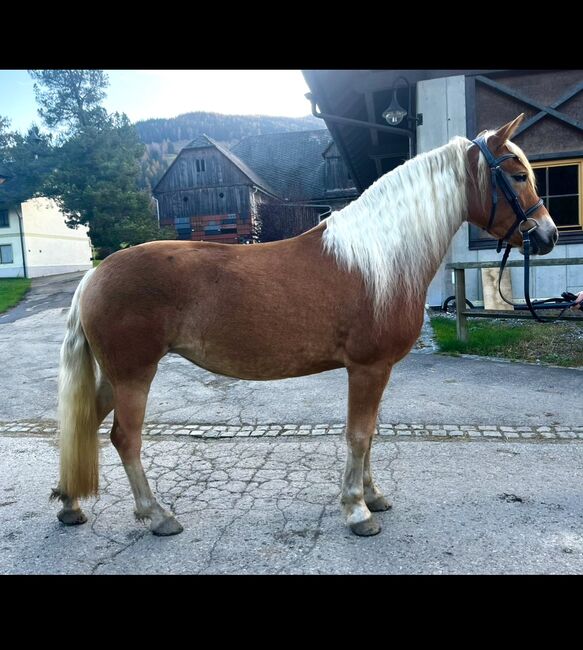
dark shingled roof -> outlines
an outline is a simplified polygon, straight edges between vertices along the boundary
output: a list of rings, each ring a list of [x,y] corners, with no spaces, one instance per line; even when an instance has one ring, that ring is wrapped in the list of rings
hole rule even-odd
[[[214,141],[209,136],[204,136],[226,157],[234,164],[256,185],[272,194],[277,195],[277,190],[272,189],[268,181],[267,182],[236,155],[230,150]]]
[[[200,134],[185,146],[184,149],[201,148],[205,148],[213,145],[214,143],[210,138],[204,134]]]
[[[304,201],[325,196],[324,173],[325,161],[322,154],[332,141],[331,135],[327,129],[248,136],[231,148],[232,152],[244,163],[250,167],[274,189],[279,196],[294,200]]]

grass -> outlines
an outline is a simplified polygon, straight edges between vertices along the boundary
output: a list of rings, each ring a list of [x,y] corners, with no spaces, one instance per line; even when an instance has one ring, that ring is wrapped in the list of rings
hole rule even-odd
[[[544,324],[523,320],[506,321],[493,319],[483,320],[468,319],[468,331],[469,339],[467,343],[458,341],[456,335],[456,323],[454,318],[443,316],[431,317],[434,333],[440,352],[451,354],[471,354],[483,356],[492,356],[514,360],[569,367],[583,367],[583,323],[557,322]]]
[[[0,313],[2,313],[19,303],[30,288],[32,280],[24,278],[9,279],[0,279]]]

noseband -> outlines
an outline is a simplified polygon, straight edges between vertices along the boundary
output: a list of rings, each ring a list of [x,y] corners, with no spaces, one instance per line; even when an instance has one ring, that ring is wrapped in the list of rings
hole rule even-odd
[[[541,198],[536,203],[525,211],[522,207],[517,195],[501,167],[502,162],[511,158],[519,158],[516,154],[511,153],[495,158],[489,150],[484,135],[471,141],[480,149],[485,158],[490,170],[492,189],[492,206],[488,224],[484,229],[490,234],[494,223],[498,204],[498,187],[500,188],[511,206],[516,216],[516,221],[502,238],[498,240],[497,253],[501,250],[504,241],[508,241],[518,227],[523,239],[524,262],[524,290],[526,306],[537,321],[542,322],[547,322],[552,319],[541,319],[534,310],[529,293],[529,281],[530,277],[529,264],[531,246],[530,235],[538,226],[537,222],[530,216],[545,204]],[[553,298],[551,302],[547,301],[540,301],[533,303],[540,309],[566,309],[575,304],[573,294],[563,294],[562,298]],[[508,242],[501,263],[498,284],[499,293],[503,300],[517,309],[525,309],[524,305],[517,305],[507,300],[503,295],[500,287],[502,274],[513,246]]]

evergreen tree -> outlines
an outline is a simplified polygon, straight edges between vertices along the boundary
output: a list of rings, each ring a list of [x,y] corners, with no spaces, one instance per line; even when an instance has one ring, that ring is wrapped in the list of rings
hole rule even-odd
[[[67,225],[74,227],[79,224],[88,225],[93,245],[109,252],[123,247],[157,239],[175,238],[174,232],[160,231],[149,195],[138,189],[137,181],[140,168],[139,163],[144,147],[127,117],[115,113],[99,128],[87,128],[65,142],[60,151],[61,163],[52,175],[46,193],[55,199],[68,217]]]
[[[43,184],[56,163],[55,151],[50,136],[40,133],[39,129],[34,124],[25,135],[9,130],[9,119],[0,117],[0,171],[7,179],[0,187],[0,205],[7,206],[21,203],[42,193]]]
[[[47,126],[65,129],[58,152],[58,162],[43,187],[44,194],[55,199],[68,218],[68,225],[73,228],[80,224],[87,225],[93,244],[107,253],[123,247],[157,239],[168,239],[176,236],[172,229],[160,230],[150,196],[139,188],[140,163],[145,151],[136,131],[125,114],[108,114],[99,103],[105,96],[104,89],[109,85],[104,71],[86,70],[40,70],[30,72],[36,82],[35,91],[41,114]]]
[[[38,111],[45,124],[50,128],[64,126],[70,133],[93,126],[98,126],[107,120],[107,113],[100,103],[106,96],[105,89],[110,84],[107,75],[101,70],[28,70],[35,82],[34,87],[35,97],[39,107]]]

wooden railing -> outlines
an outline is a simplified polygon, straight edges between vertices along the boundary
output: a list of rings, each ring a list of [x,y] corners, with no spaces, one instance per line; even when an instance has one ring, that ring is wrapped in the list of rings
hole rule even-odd
[[[530,318],[529,312],[509,310],[505,311],[478,309],[466,310],[465,269],[477,269],[499,267],[501,261],[497,261],[471,262],[455,262],[446,264],[446,268],[454,271],[456,314],[456,326],[458,339],[462,341],[468,341],[467,317],[511,318]],[[529,260],[532,267],[583,265],[583,257],[576,257],[572,258],[557,258],[551,259],[537,258]],[[565,320],[583,320],[583,311],[569,311],[559,318]],[[506,267],[514,268],[518,267],[522,268],[525,263],[521,260],[507,261]]]

